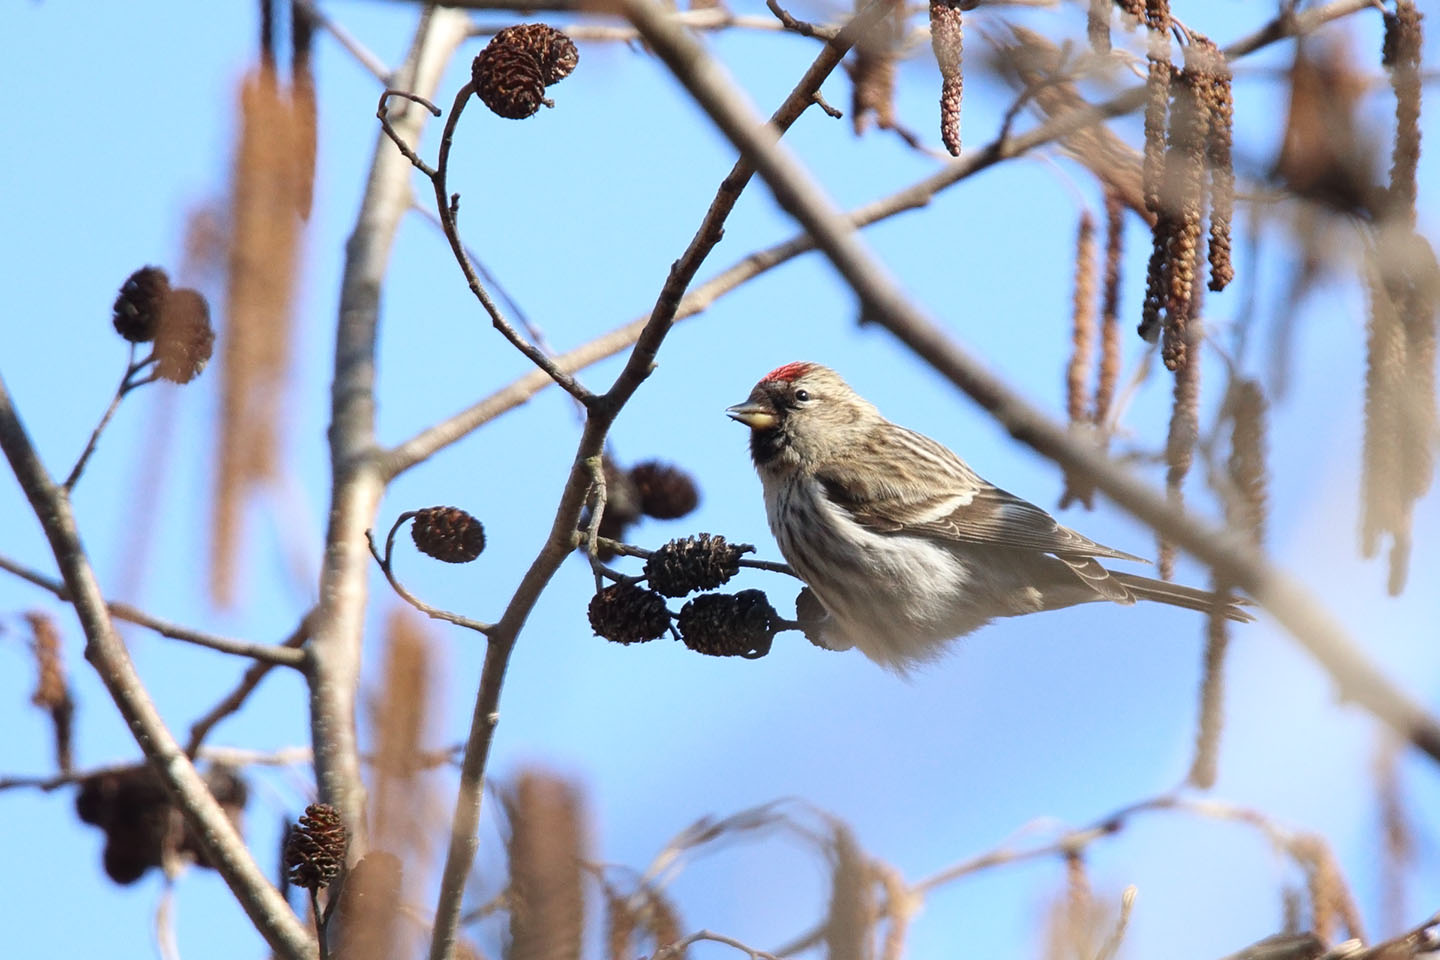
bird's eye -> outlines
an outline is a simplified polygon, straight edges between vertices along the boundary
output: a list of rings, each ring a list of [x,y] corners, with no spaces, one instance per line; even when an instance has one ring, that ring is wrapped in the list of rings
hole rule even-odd
[[[804,389],[798,389],[793,393],[794,399],[798,402],[805,402],[810,400],[810,394]]]

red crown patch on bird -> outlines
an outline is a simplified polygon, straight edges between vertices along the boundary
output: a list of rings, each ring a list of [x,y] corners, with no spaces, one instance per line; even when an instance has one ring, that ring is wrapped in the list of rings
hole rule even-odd
[[[812,362],[802,362],[789,363],[775,369],[765,376],[763,381],[777,381],[790,382],[808,373],[816,366]]]

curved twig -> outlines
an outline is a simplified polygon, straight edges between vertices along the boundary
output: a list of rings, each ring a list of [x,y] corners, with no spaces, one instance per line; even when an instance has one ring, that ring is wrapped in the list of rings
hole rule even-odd
[[[417,511],[406,511],[399,515],[387,534],[383,557],[378,550],[371,529],[364,532],[369,549],[393,590],[401,599],[430,618],[448,622],[487,636],[494,626],[429,605],[418,599],[399,582],[393,571],[392,560],[395,537],[401,525],[417,515]]]

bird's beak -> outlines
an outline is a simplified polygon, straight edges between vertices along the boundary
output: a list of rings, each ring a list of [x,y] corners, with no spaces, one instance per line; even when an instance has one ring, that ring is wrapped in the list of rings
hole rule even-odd
[[[728,407],[725,412],[733,419],[755,430],[771,429],[777,425],[778,420],[772,407],[768,404],[751,400],[744,403]]]

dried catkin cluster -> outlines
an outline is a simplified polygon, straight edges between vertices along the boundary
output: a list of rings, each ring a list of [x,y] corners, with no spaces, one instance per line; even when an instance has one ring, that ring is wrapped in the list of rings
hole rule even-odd
[[[852,124],[857,136],[867,131],[872,118],[879,129],[893,129],[896,124],[894,101],[898,49],[903,38],[905,16],[903,3],[896,2],[874,27],[857,41],[847,67],[852,83]],[[855,9],[858,14],[865,5],[864,0],[856,0]]]
[[[1397,224],[1379,231],[1366,271],[1370,310],[1368,328],[1361,546],[1366,557],[1378,552],[1381,535],[1391,535],[1389,590],[1398,595],[1407,580],[1412,506],[1431,486],[1435,466],[1437,309],[1440,305],[1440,271],[1431,245],[1405,226]]]
[[[1197,313],[1196,275],[1200,242],[1208,205],[1218,195],[1212,214],[1209,259],[1220,271],[1211,281],[1211,289],[1223,289],[1233,275],[1230,259],[1230,218],[1233,207],[1233,173],[1230,167],[1232,110],[1228,71],[1223,56],[1210,40],[1193,33],[1184,68],[1177,73],[1171,86],[1167,139],[1156,209],[1157,216],[1140,332],[1149,340],[1164,332],[1163,358],[1168,368],[1175,371],[1186,363],[1190,338],[1185,331],[1190,319]]]
[[[1146,0],[1144,22],[1147,30],[1148,45],[1147,93],[1144,117],[1144,164],[1143,169],[1146,208],[1157,215],[1162,209],[1162,175],[1165,163],[1166,134],[1172,72],[1170,36],[1171,20],[1168,0]]]
[[[1087,36],[1093,50],[1100,54],[1109,54],[1112,48],[1111,44],[1110,23],[1111,0],[1090,0],[1087,15]]]
[[[56,765],[59,773],[69,773],[72,768],[72,741],[74,701],[70,691],[63,659],[60,635],[51,616],[39,611],[29,611],[23,615],[31,630],[31,643],[37,670],[36,685],[31,697],[32,704],[48,712],[51,717],[55,743]]]
[[[220,362],[221,394],[211,540],[210,595],[222,606],[233,600],[235,567],[241,539],[241,519],[246,501],[276,476],[281,425],[286,415],[286,385],[289,376],[294,295],[299,265],[301,219],[313,194],[314,146],[314,84],[307,47],[297,48],[290,84],[282,83],[267,33],[262,34],[262,62],[243,79],[240,91],[240,129],[231,180],[225,323]]]
[[[1096,251],[1094,218],[1088,209],[1081,216],[1077,230],[1074,279],[1072,301],[1072,354],[1067,370],[1067,412],[1072,426],[1090,422],[1090,409],[1088,390],[1096,339],[1095,313],[1096,285]]]
[[[950,155],[959,156],[961,149],[961,128],[960,124],[963,83],[962,65],[963,33],[962,15],[958,0],[930,0],[929,11],[932,50],[942,77],[940,100],[941,132],[943,142]]]
[[[1124,225],[1124,207],[1117,191],[1107,187],[1105,194],[1106,224],[1105,257],[1098,298],[1101,324],[1097,338],[1095,316],[1097,295],[1095,223],[1088,210],[1082,216],[1077,235],[1074,288],[1072,303],[1072,356],[1067,371],[1067,407],[1072,427],[1090,427],[1102,448],[1108,440],[1107,423],[1121,367],[1121,341],[1118,312]],[[1063,509],[1078,500],[1088,508],[1093,504],[1094,486],[1081,476],[1067,473],[1065,490],[1060,504]],[[1088,381],[1095,366],[1093,356],[1099,350],[1098,370],[1092,392]]]
[[[1230,449],[1222,495],[1229,529],[1240,532],[1256,545],[1263,541],[1266,516],[1267,494],[1265,398],[1258,382],[1251,380],[1231,380],[1221,414],[1230,424]],[[1218,601],[1207,622],[1195,753],[1187,780],[1203,790],[1213,786],[1217,777],[1219,741],[1223,719],[1223,669],[1229,642],[1228,620],[1222,613],[1230,601],[1232,586],[1217,575],[1211,584]]]
[[[1013,41],[1000,45],[1000,63],[1006,74],[1049,119],[1072,117],[1090,106],[1067,73],[1066,54],[1043,36],[1013,24],[1010,31]],[[1142,163],[1140,155],[1104,124],[1099,122],[1074,129],[1060,141],[1065,151],[1086,167],[1128,206],[1149,223],[1154,224],[1154,214],[1146,208],[1142,180]]]
[[[506,955],[516,960],[547,960],[580,956],[585,922],[585,901],[582,869],[589,856],[588,828],[584,820],[580,796],[574,785],[550,774],[533,770],[522,773],[512,789],[502,797],[510,829],[507,851],[510,881],[509,948]]]

